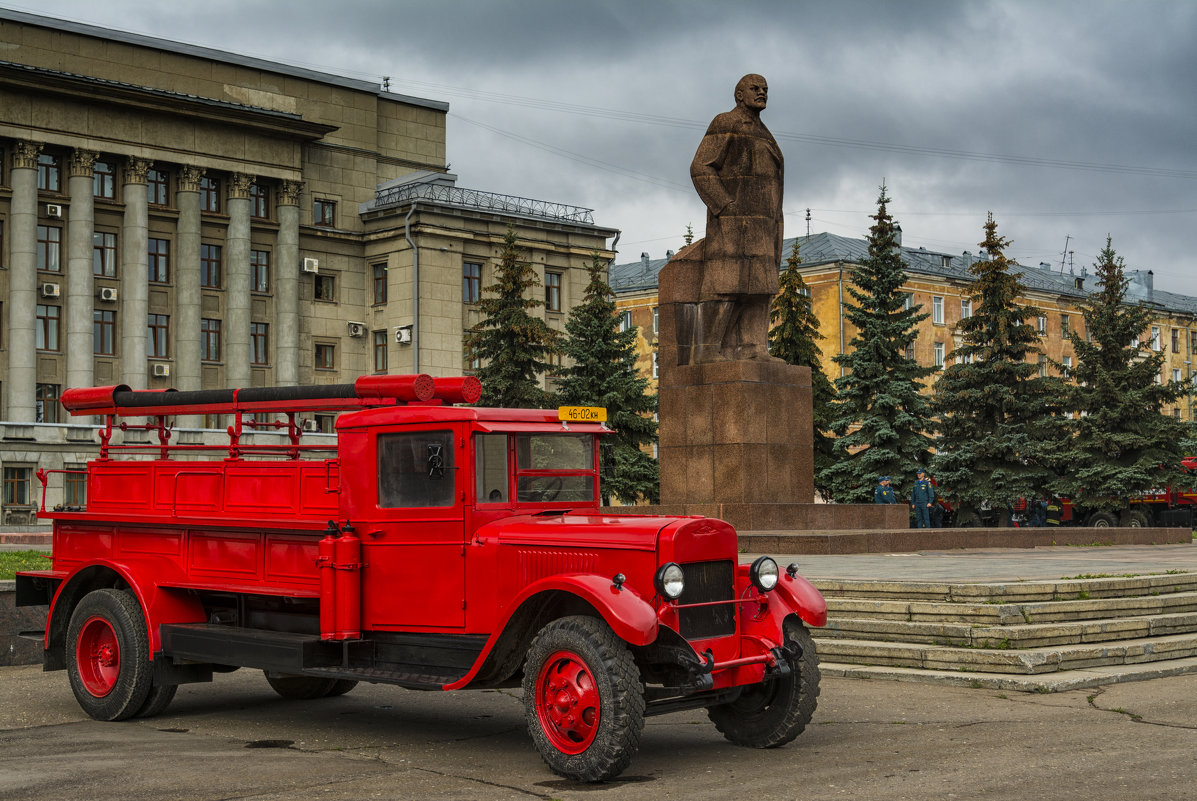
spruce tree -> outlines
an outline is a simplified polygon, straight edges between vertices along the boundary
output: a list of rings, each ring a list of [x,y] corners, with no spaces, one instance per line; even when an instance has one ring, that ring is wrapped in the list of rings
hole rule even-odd
[[[799,270],[801,262],[798,241],[796,237],[780,279],[780,289],[771,306],[770,354],[791,364],[806,366],[811,370],[815,488],[825,496],[829,494],[821,479],[823,472],[832,465],[835,439],[831,433],[831,406],[835,393],[833,385],[822,368],[822,352],[816,341],[824,338],[819,329],[819,322],[813,311],[809,290]]]
[[[955,327],[963,342],[947,356],[955,363],[946,368],[935,384],[931,407],[938,419],[939,438],[932,470],[942,493],[960,505],[961,520],[975,515],[985,500],[998,509],[1004,525],[1008,520],[1009,509],[1021,498],[1031,499],[1047,489],[1052,478],[1049,449],[1064,434],[1057,409],[1062,388],[1059,379],[1038,376],[1038,355],[1043,353],[1037,328],[1026,321],[1039,315],[1034,308],[1016,303],[1025,290],[1004,253],[1010,242],[997,234],[997,225],[991,213],[984,227],[985,239],[979,245],[989,258],[972,263],[968,271],[976,277],[969,290],[974,312]]]
[[[648,390],[648,379],[641,377],[635,367],[637,333],[635,327],[622,331],[612,291],[605,279],[606,266],[595,252],[588,268],[589,280],[582,302],[572,309],[566,323],[567,336],[562,351],[573,361],[558,380],[559,401],[567,405],[604,406],[608,413],[608,425],[615,433],[603,437],[603,442],[612,445],[612,460],[602,479],[604,501],[613,496],[627,503],[642,499],[655,503],[659,498],[658,462],[641,448],[656,442],[657,424],[653,417],[657,409],[657,395]]]
[[[1184,471],[1179,467],[1184,429],[1180,422],[1164,414],[1164,407],[1187,393],[1181,383],[1162,383],[1161,371],[1165,356],[1165,344],[1155,351],[1148,330],[1154,313],[1146,306],[1126,303],[1127,287],[1123,259],[1116,254],[1109,237],[1094,266],[1099,289],[1081,306],[1087,337],[1073,331],[1070,338],[1077,356],[1075,384],[1068,387],[1066,407],[1078,413],[1071,426],[1074,435],[1064,443],[1061,463],[1065,469],[1057,489],[1084,509],[1111,512],[1125,507],[1125,496],[1179,480]]]
[[[532,309],[543,305],[543,301],[530,296],[530,291],[541,285],[531,265],[521,260],[522,253],[513,226],[508,226],[495,275],[495,283],[487,287],[477,304],[483,318],[471,329],[466,339],[467,350],[482,363],[475,373],[482,383],[481,406],[539,408],[554,405],[551,395],[541,387],[540,376],[554,368],[548,358],[558,351],[558,334],[542,319],[531,314]]]
[[[822,480],[837,503],[871,503],[879,475],[890,475],[899,498],[909,494],[917,467],[928,463],[932,441],[926,432],[931,429],[929,400],[919,393],[924,379],[937,371],[935,367],[923,367],[907,355],[917,337],[917,324],[928,316],[918,304],[906,309],[907,296],[900,290],[908,278],[897,241],[896,223],[887,210],[886,187],[882,185],[868,240],[868,258],[852,271],[848,292],[854,302],[845,303],[846,318],[857,329],[847,351],[834,358],[847,372],[835,380],[836,400],[833,406],[831,428],[839,437],[835,444],[835,462],[823,472]]]

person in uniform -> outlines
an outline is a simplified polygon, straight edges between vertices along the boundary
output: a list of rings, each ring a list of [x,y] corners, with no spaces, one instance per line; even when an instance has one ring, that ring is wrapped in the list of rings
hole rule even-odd
[[[931,528],[931,507],[935,504],[936,498],[935,489],[929,478],[927,478],[924,470],[920,468],[916,472],[916,478],[912,492],[912,504],[915,514],[918,528]]]
[[[874,493],[874,502],[877,504],[895,504],[898,502],[897,497],[891,485],[889,476],[880,476],[878,483]]]
[[[1047,526],[1059,526],[1061,522],[1062,505],[1058,496],[1052,494],[1049,499],[1046,506],[1046,522]]]

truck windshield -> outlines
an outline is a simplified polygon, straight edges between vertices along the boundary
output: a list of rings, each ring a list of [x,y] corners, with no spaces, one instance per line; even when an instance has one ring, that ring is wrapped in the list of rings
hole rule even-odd
[[[595,473],[593,453],[594,438],[593,434],[520,434],[515,436],[517,502],[592,502],[595,498]]]

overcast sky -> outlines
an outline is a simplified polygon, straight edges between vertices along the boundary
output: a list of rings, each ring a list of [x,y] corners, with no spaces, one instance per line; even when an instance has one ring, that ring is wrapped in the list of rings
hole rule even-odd
[[[706,214],[689,181],[689,163],[706,125],[715,114],[732,108],[734,83],[747,72],[764,74],[771,90],[763,118],[778,139],[786,158],[785,235],[809,231],[864,237],[884,179],[907,245],[951,253],[976,250],[988,210],[993,212],[1013,256],[1026,265],[1091,267],[1108,234],[1129,269],[1153,269],[1156,288],[1197,295],[1197,3],[1190,0],[925,2],[624,0],[287,0],[207,0],[201,3],[135,0],[41,0],[37,3],[1,1],[10,8],[197,44],[368,80],[389,76],[392,91],[448,101],[448,159],[462,186],[594,208],[596,223],[622,230],[618,263],[679,248],[688,222],[701,237]]]

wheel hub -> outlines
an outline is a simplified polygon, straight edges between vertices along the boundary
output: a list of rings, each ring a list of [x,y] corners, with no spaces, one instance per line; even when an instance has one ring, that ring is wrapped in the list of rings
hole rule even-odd
[[[584,661],[572,652],[562,651],[553,654],[544,664],[537,679],[537,711],[543,730],[553,747],[566,754],[580,754],[592,744],[597,733],[599,718],[599,695],[593,675]]]
[[[101,616],[89,618],[80,630],[76,646],[76,661],[80,679],[87,692],[96,697],[103,697],[113,690],[118,680],[120,671],[120,650],[115,630],[110,622]]]

